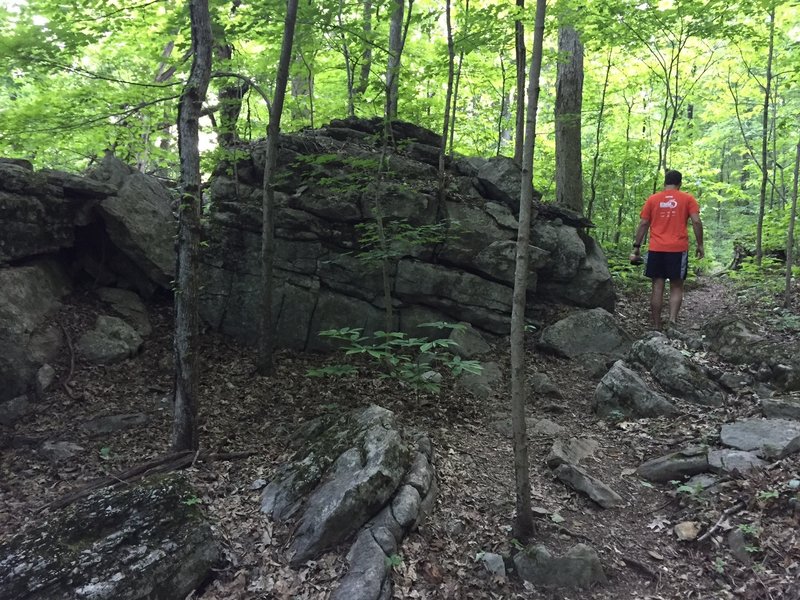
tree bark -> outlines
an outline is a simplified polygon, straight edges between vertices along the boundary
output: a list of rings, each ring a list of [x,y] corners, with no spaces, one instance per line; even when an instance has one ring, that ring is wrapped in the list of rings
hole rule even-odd
[[[458,95],[464,56],[464,50],[462,46],[459,53],[458,65],[455,77],[455,82],[453,88],[452,109],[450,118],[449,145],[449,151],[452,155],[454,143],[454,135],[456,119]],[[469,21],[470,1],[466,0],[465,4],[464,31],[461,32],[462,39],[468,34],[469,28]],[[452,30],[449,36],[452,37]]]
[[[515,48],[516,70],[516,101],[517,99],[515,118],[515,137],[514,160],[520,165],[523,158],[523,149],[525,122],[525,70],[526,52],[524,36],[524,26],[522,22],[520,14],[515,21]],[[524,10],[524,0],[516,0],[516,5],[521,13]]]
[[[444,114],[443,133],[440,148],[438,166],[439,183],[438,187],[439,197],[439,206],[443,206],[445,195],[445,158],[447,150],[451,101],[452,102],[454,74],[454,63],[455,59],[451,15],[451,0],[446,0],[446,24],[448,56],[448,78],[446,92],[446,98]]]
[[[358,83],[356,90],[357,94],[362,95],[366,92],[368,86],[371,69],[372,57],[372,0],[364,0],[363,5],[363,29],[364,47],[361,58],[361,65]]]
[[[399,77],[401,62],[404,0],[393,0],[394,9],[391,15],[389,37],[389,53],[386,77],[386,118],[391,121],[397,118],[399,89]]]
[[[262,303],[259,327],[259,338],[257,364],[257,370],[262,375],[271,375],[274,367],[273,356],[275,343],[274,326],[272,315],[273,290],[274,286],[273,275],[275,245],[274,232],[275,227],[274,204],[274,190],[272,184],[277,158],[281,119],[290,66],[298,2],[297,0],[288,0],[281,50],[277,72],[274,96],[270,112],[263,183],[262,217],[261,276],[261,295]]]
[[[546,0],[537,0],[530,74],[528,85],[528,105],[522,165],[520,208],[512,305],[511,332],[512,420],[516,493],[516,513],[514,533],[518,539],[526,541],[534,534],[534,528],[531,501],[527,436],[525,416],[526,395],[524,342],[525,320],[533,194],[533,156],[535,148],[535,138],[544,30]]]
[[[757,266],[761,266],[763,254],[763,226],[766,198],[766,190],[769,174],[767,160],[769,129],[769,111],[772,77],[772,68],[774,49],[775,9],[774,4],[769,13],[770,21],[768,56],[764,88],[764,98],[762,118],[761,173],[761,181],[759,195],[759,206],[757,223],[755,257]]]
[[[342,51],[345,62],[347,81],[347,92],[348,96],[347,113],[349,117],[355,117],[355,103],[354,99],[355,93],[355,67],[351,60],[351,54],[345,33],[345,28],[343,22],[343,0],[339,0],[339,4],[337,16],[337,20],[339,27]]]
[[[598,117],[595,134],[595,147],[592,164],[592,170],[590,180],[590,195],[586,213],[587,218],[591,221],[596,197],[597,177],[600,149],[600,137],[602,129],[606,95],[608,87],[610,72],[612,64],[612,50],[610,49],[608,54],[605,77],[601,95]]]
[[[800,176],[800,140],[797,145],[794,169],[792,199],[787,237],[786,264],[786,276],[784,302],[784,308],[791,308],[791,288],[794,245],[794,234],[797,210],[798,190],[798,180]]]
[[[189,0],[193,57],[190,74],[180,100],[178,114],[178,138],[181,180],[181,196],[178,227],[175,302],[175,336],[174,340],[175,372],[173,403],[173,422],[171,444],[174,451],[198,449],[197,413],[199,381],[197,281],[197,268],[199,249],[201,202],[201,186],[199,140],[199,118],[210,80],[212,56],[212,36],[208,0]]]
[[[581,161],[581,117],[583,74],[583,47],[576,30],[568,25],[562,25],[559,29],[558,48],[560,57],[557,68],[555,112],[556,180],[556,203],[582,214],[583,210],[582,166]]]

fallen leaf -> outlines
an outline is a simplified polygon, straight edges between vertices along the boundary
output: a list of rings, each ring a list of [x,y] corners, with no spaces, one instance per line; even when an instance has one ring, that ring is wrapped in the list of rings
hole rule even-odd
[[[657,531],[662,531],[669,524],[669,520],[665,516],[661,515],[657,515],[647,526],[652,530]]]
[[[657,552],[653,551],[648,551],[649,555],[656,560],[664,560],[663,556]]]

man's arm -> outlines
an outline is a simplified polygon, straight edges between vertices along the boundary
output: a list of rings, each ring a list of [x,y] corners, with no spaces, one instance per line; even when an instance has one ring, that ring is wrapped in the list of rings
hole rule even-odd
[[[649,229],[650,223],[647,219],[641,217],[640,223],[637,229],[633,246],[633,250],[630,256],[630,261],[638,261],[640,254],[640,248],[646,234]]]
[[[703,231],[703,225],[698,212],[690,215],[691,220],[696,242],[696,257],[700,259],[704,258]]]

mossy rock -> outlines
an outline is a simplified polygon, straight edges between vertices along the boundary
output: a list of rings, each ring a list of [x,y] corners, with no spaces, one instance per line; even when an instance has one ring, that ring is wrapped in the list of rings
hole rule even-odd
[[[106,488],[52,515],[43,523],[0,546],[0,572],[7,574],[0,582],[0,597],[9,600],[49,600],[90,598],[94,600],[171,600],[185,597],[203,581],[220,555],[209,525],[204,518],[194,491],[182,477],[172,475],[150,478],[132,487],[121,489]]]

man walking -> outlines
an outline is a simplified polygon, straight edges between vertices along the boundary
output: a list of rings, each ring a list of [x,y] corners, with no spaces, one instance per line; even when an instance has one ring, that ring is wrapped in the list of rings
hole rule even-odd
[[[665,280],[670,280],[669,310],[669,324],[676,324],[683,297],[684,282],[688,269],[688,240],[687,223],[691,218],[696,244],[696,256],[700,259],[704,258],[703,235],[703,228],[699,213],[699,207],[693,195],[679,191],[682,183],[682,173],[670,169],[665,175],[665,184],[663,190],[649,197],[640,213],[641,220],[637,230],[630,258],[632,262],[640,262],[640,247],[645,236],[650,230],[650,238],[645,275],[652,279],[651,312],[651,320],[654,327],[660,330]]]

